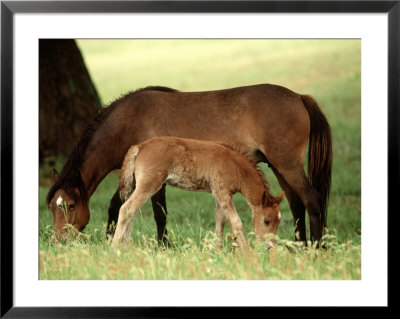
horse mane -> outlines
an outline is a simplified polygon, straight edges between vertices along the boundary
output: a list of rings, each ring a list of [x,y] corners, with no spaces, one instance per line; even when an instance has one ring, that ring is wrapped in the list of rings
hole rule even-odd
[[[238,153],[244,157],[252,166],[257,172],[262,182],[265,187],[267,198],[267,203],[272,203],[270,204],[278,203],[278,202],[275,198],[275,197],[270,194],[270,187],[265,175],[261,167],[257,165],[257,163],[252,157],[249,152],[244,152],[242,151],[238,148],[224,142],[218,142],[216,143]]]
[[[84,130],[79,140],[72,150],[65,165],[63,167],[58,179],[49,190],[46,200],[48,206],[55,193],[59,189],[64,189],[76,202],[78,199],[78,195],[72,189],[78,187],[80,197],[83,203],[87,203],[88,199],[88,195],[83,182],[80,172],[83,157],[92,138],[102,124],[117,107],[127,98],[139,92],[148,91],[177,92],[177,90],[171,88],[160,86],[147,86],[149,87],[142,88],[129,92],[117,99],[107,106],[100,109],[95,116]]]
[[[167,87],[161,86],[146,86],[148,87],[138,89],[130,93],[128,93],[128,95],[132,93],[136,93],[144,91],[159,91],[172,93],[174,92],[178,92],[178,90]]]

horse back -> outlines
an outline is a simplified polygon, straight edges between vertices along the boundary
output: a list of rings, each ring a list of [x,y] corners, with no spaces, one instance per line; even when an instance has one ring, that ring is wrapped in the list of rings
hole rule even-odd
[[[107,171],[121,167],[123,159],[130,146],[158,136],[175,136],[183,138],[211,141],[220,141],[233,146],[240,152],[250,154],[255,161],[259,162],[268,160],[271,164],[287,154],[285,150],[289,148],[298,159],[304,156],[307,145],[310,128],[309,116],[299,95],[285,88],[274,85],[264,84],[216,91],[200,92],[182,92],[170,90],[143,90],[129,94],[113,103],[113,109],[96,132],[90,142],[85,162],[91,163],[101,155],[102,163],[107,163],[107,170],[100,168],[95,171]],[[113,151],[108,151],[111,144]]]
[[[158,136],[177,136],[183,138],[214,141],[221,141],[236,146],[239,151],[251,153],[258,162],[261,158],[256,158],[257,151],[262,151],[267,157],[274,156],[274,150],[294,145],[299,148],[299,157],[303,153],[307,145],[310,128],[309,116],[299,94],[280,86],[264,84],[259,85],[207,92],[170,92],[148,91],[141,92],[140,103],[141,112],[136,112],[137,118],[133,127],[137,127],[135,134],[139,134],[138,139],[143,140]]]

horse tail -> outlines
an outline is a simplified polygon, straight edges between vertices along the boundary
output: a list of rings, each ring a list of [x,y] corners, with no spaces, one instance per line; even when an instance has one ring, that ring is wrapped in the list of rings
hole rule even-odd
[[[316,101],[311,96],[305,95],[301,95],[301,98],[310,118],[310,131],[308,157],[308,177],[313,187],[318,191],[321,196],[321,227],[327,227],[327,207],[331,184],[332,160],[333,155],[332,150],[332,140],[330,128],[328,121],[320,109]]]
[[[134,172],[135,162],[136,157],[139,151],[139,147],[135,145],[130,148],[127,153],[123,162],[120,173],[120,179],[119,188],[120,196],[123,202],[127,200],[133,192],[135,188]]]

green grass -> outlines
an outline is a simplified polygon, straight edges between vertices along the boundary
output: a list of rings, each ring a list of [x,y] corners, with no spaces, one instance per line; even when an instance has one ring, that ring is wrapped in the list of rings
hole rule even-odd
[[[59,280],[68,279],[82,279],[86,280],[99,279],[116,280],[121,279],[138,280],[142,279],[159,280],[163,279],[174,280],[202,279],[215,280],[223,279],[230,280],[268,280],[296,280],[305,279],[309,280],[352,279],[360,278],[360,246],[350,242],[340,244],[335,241],[328,241],[327,249],[323,252],[313,249],[307,249],[296,247],[295,242],[280,240],[276,249],[268,252],[264,251],[266,246],[251,239],[252,245],[248,253],[243,254],[233,248],[227,242],[222,250],[216,249],[214,243],[214,236],[209,232],[200,240],[192,237],[182,238],[169,249],[159,249],[155,241],[143,234],[138,233],[134,245],[116,250],[111,249],[106,243],[90,238],[84,238],[68,245],[53,245],[40,251],[40,269],[41,279],[55,279]]]
[[[251,224],[251,212],[242,195],[235,195],[234,202],[244,225],[245,234],[251,248],[246,256],[234,249],[227,238],[231,231],[226,225],[224,247],[221,251],[214,247],[214,200],[210,194],[189,192],[167,187],[168,227],[172,247],[166,250],[158,249],[156,243],[156,229],[150,202],[145,204],[135,220],[132,233],[132,244],[127,248],[116,251],[111,250],[105,240],[108,204],[118,185],[117,173],[113,173],[103,180],[90,201],[91,219],[81,238],[68,244],[52,244],[50,240],[53,220],[52,214],[45,206],[45,197],[51,182],[51,167],[61,168],[65,158],[40,167],[40,279],[361,279],[361,59],[361,42],[357,40],[104,40],[79,40],[78,44],[83,54],[90,73],[105,105],[127,91],[150,85],[163,85],[186,91],[208,90],[260,83],[273,83],[288,87],[296,92],[313,95],[327,117],[332,129],[334,152],[332,187],[328,211],[329,234],[327,238],[327,249],[319,251],[297,247],[293,240],[293,219],[286,199],[281,205],[283,216],[278,232],[279,239],[277,250],[266,252],[255,239]],[[281,190],[272,172],[265,164],[261,164],[275,196]]]

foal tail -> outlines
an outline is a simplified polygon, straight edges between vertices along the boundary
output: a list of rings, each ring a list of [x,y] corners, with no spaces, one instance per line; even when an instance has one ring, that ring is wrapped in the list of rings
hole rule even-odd
[[[127,200],[133,192],[135,188],[134,171],[134,166],[136,157],[139,151],[139,146],[132,146],[128,151],[123,162],[120,173],[120,179],[119,188],[120,196],[123,202]]]
[[[316,101],[311,96],[305,95],[301,95],[301,98],[310,118],[310,132],[309,141],[308,164],[308,177],[313,187],[318,191],[321,196],[321,227],[327,227],[326,221],[327,217],[327,207],[331,184],[332,160],[332,138],[329,124],[326,118],[320,109]]]

